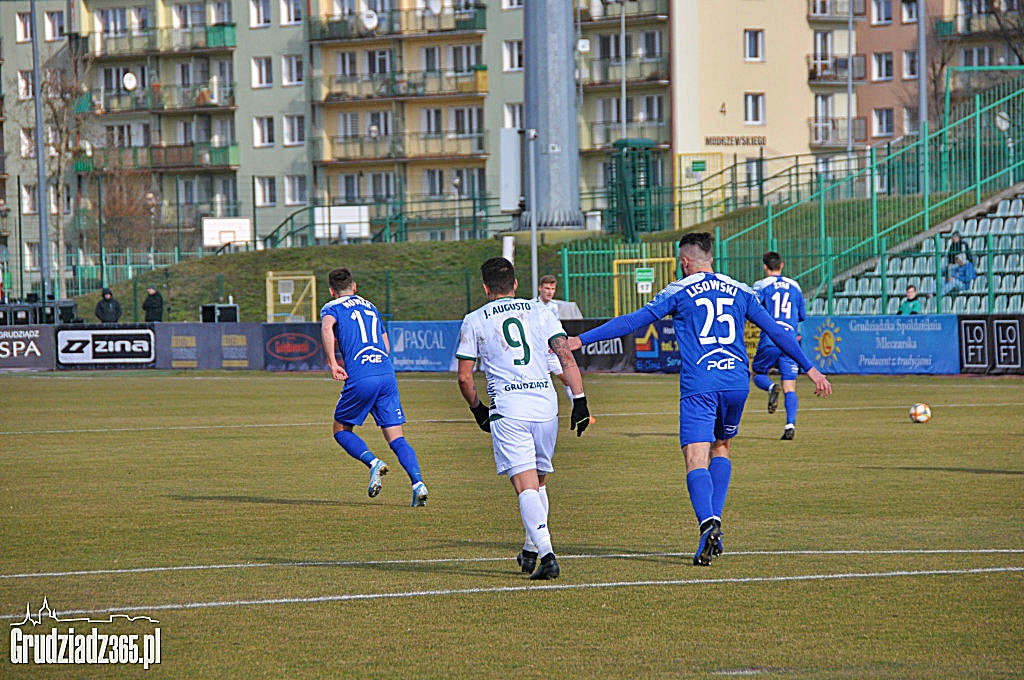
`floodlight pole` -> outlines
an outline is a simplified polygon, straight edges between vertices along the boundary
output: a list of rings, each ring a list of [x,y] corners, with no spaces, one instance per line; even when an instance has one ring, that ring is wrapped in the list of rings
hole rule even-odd
[[[536,151],[537,129],[529,129],[526,131],[527,137],[530,195],[529,215],[530,219],[531,277],[532,284],[531,295],[537,290],[538,284],[537,232],[537,215],[538,211],[536,185]]]
[[[621,81],[620,85],[621,91],[621,107],[620,114],[621,138],[625,139],[627,135],[626,112],[626,22],[625,0],[620,0],[619,4],[620,8],[620,63]]]

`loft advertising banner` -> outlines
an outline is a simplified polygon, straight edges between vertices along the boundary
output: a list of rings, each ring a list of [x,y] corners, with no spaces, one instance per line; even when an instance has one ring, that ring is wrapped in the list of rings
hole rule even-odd
[[[958,317],[960,348],[960,370],[965,373],[1013,374],[1024,374],[1022,363],[1022,344],[1021,333],[1024,328],[1024,315],[996,315],[992,316],[962,316]]]
[[[54,330],[52,326],[12,326],[10,327],[0,327],[0,371],[9,370],[53,370],[55,366],[55,349]]]
[[[849,374],[957,374],[960,367],[958,347],[957,320],[956,315],[913,315],[909,316],[851,316],[809,317],[802,323],[802,348],[817,366],[826,373]]]
[[[455,354],[458,344],[461,321],[434,321],[393,322],[388,325],[388,337],[391,347],[391,360],[396,371],[457,371],[457,364]]]

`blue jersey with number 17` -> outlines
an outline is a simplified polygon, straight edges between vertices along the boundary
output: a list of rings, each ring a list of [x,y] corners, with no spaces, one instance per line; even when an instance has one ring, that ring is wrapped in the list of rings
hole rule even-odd
[[[386,346],[384,342],[385,332],[379,311],[372,303],[357,295],[348,295],[331,300],[322,307],[320,315],[321,319],[330,316],[336,318],[335,333],[349,381],[353,382],[365,377],[394,374],[393,366]]]
[[[805,301],[799,284],[793,279],[779,275],[771,275],[754,283],[753,288],[759,301],[780,327],[791,337],[797,339],[797,325],[806,319],[806,310]],[[765,333],[761,332],[758,348],[765,347],[774,347],[775,343]]]
[[[749,389],[748,357],[744,337],[744,325],[747,318],[761,326],[773,322],[759,302],[751,288],[723,274],[699,272],[670,284],[656,295],[646,306],[658,319],[671,314],[680,355],[680,397],[718,391]]]

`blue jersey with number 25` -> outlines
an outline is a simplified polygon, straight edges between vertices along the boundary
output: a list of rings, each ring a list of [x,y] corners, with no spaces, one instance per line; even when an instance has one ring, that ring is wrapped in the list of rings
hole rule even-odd
[[[386,346],[384,342],[385,332],[379,311],[372,303],[357,295],[350,295],[331,300],[322,307],[320,315],[322,319],[330,315],[336,319],[335,334],[348,377],[348,381],[355,381],[370,376],[394,374],[393,366]]]
[[[672,315],[680,356],[680,396],[728,390],[749,390],[748,358],[744,337],[744,326],[747,319],[761,326],[775,323],[760,304],[751,288],[723,274],[706,272],[699,272],[667,285],[646,306],[657,318]]]

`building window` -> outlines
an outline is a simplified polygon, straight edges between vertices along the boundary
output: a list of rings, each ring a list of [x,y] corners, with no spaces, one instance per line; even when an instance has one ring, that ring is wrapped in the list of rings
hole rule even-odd
[[[990,46],[980,46],[976,47],[963,49],[961,55],[962,65],[967,66],[988,66],[993,65],[993,48]]]
[[[262,88],[271,87],[273,83],[272,72],[272,64],[271,57],[254,57],[252,60],[252,88]]]
[[[503,127],[520,130],[524,129],[523,114],[523,103],[508,103],[504,104],[504,123]]]
[[[105,135],[107,147],[117,147],[122,148],[132,146],[131,126],[127,124],[119,124],[105,126]]]
[[[372,197],[376,200],[389,200],[395,197],[395,175],[391,172],[375,172],[370,174],[370,185]]]
[[[340,52],[336,54],[336,71],[339,76],[350,77],[357,75],[356,58],[356,52]]]
[[[421,48],[421,62],[423,70],[429,72],[434,72],[440,70],[440,49],[436,46],[427,47]]]
[[[25,42],[30,42],[32,39],[32,17],[31,13],[17,13],[16,20],[16,41],[20,43]]]
[[[424,193],[431,197],[444,197],[444,183],[445,171],[440,169],[428,169],[424,171]]]
[[[367,136],[374,138],[391,135],[393,130],[393,120],[391,111],[372,111],[367,113]]]
[[[359,112],[343,112],[337,114],[337,136],[343,138],[350,138],[359,136],[360,133]]]
[[[339,176],[338,189],[340,196],[348,203],[357,203],[360,199],[360,186],[359,175],[355,174],[343,174]]]
[[[366,55],[367,73],[372,74],[384,74],[390,72],[391,54],[390,50],[367,50]]]
[[[270,7],[270,0],[250,0],[250,27],[255,28],[271,26]]]
[[[193,3],[191,4],[179,4],[174,6],[174,28],[189,28],[203,26],[205,25],[204,5],[201,3]]]
[[[618,33],[610,34],[599,35],[597,44],[598,48],[598,58],[604,60],[615,62],[621,61],[622,55],[622,36]],[[625,34],[625,53],[627,57],[633,53],[633,34]]]
[[[443,135],[443,111],[439,108],[430,108],[422,110],[422,130],[428,136],[437,137]]]
[[[918,77],[918,54],[916,50],[908,50],[903,52],[903,77],[909,79]]]
[[[918,135],[919,131],[918,108],[916,107],[905,107],[903,110],[903,129],[905,135]]]
[[[891,80],[893,77],[893,56],[891,52],[877,53],[873,55],[873,80]]]
[[[877,24],[892,23],[892,0],[872,0],[872,23]]]
[[[36,142],[35,129],[28,127],[22,127],[20,137],[20,153],[22,158],[35,158],[36,154]]]
[[[123,8],[100,9],[99,14],[102,34],[106,36],[117,36],[126,35],[128,31],[127,10]]]
[[[522,71],[524,67],[523,40],[505,40],[503,46],[503,70],[507,72]]]
[[[764,61],[764,31],[760,29],[746,29],[744,32],[744,59],[747,61]]]
[[[258,176],[256,179],[256,203],[258,207],[276,206],[276,198],[276,178],[268,176]]]
[[[221,0],[213,4],[214,15],[214,24],[227,24],[233,22],[232,4],[230,0]]]
[[[466,73],[470,72],[472,67],[482,63],[482,45],[457,45],[451,47],[451,59],[452,69],[457,73]],[[520,46],[520,71],[521,69],[521,51],[522,41],[518,41]]]
[[[902,10],[902,21],[905,23],[916,23],[918,15],[918,0],[902,0],[901,4]]]
[[[285,177],[285,201],[286,205],[301,205],[307,203],[307,179],[305,175],[289,175]]]
[[[646,122],[651,123],[660,123],[664,121],[663,104],[663,95],[644,95],[642,107],[638,115],[638,122],[642,123]]]
[[[264,147],[273,146],[274,142],[274,120],[272,116],[263,116],[261,117],[254,117],[253,121],[254,139],[254,147]]]
[[[300,24],[302,20],[302,0],[281,0],[281,25],[291,25]]]
[[[474,135],[480,133],[483,128],[483,109],[480,107],[457,107],[450,110],[450,116],[451,130],[458,135]]]
[[[304,144],[305,140],[305,117],[302,115],[285,115],[283,118],[284,132],[284,146],[294,146]]]
[[[36,185],[22,184],[22,210],[24,214],[36,214],[38,211],[38,193],[36,189]]]
[[[282,57],[282,81],[285,86],[301,84],[304,80],[303,67],[303,60],[301,55],[286,55]]]
[[[613,98],[599,98],[597,104],[598,122],[603,123],[619,123],[623,121],[620,116],[621,106],[621,98],[617,97]],[[634,97],[627,97],[626,102],[626,116],[625,120],[628,122],[633,120],[634,102]]]
[[[45,40],[50,41],[62,40],[65,35],[64,16],[64,11],[52,11],[45,13]]]
[[[889,108],[873,109],[874,137],[888,137],[894,135],[894,114],[893,109]]]
[[[18,71],[18,97],[23,100],[34,98],[34,78],[32,70]]]
[[[763,93],[746,93],[744,96],[744,123],[750,125],[763,125],[765,121],[765,97]]]
[[[502,0],[502,9],[521,9],[523,6],[523,0]]]
[[[661,41],[661,31],[646,31],[641,34],[642,52],[640,56],[643,58],[653,59],[662,56]]]

